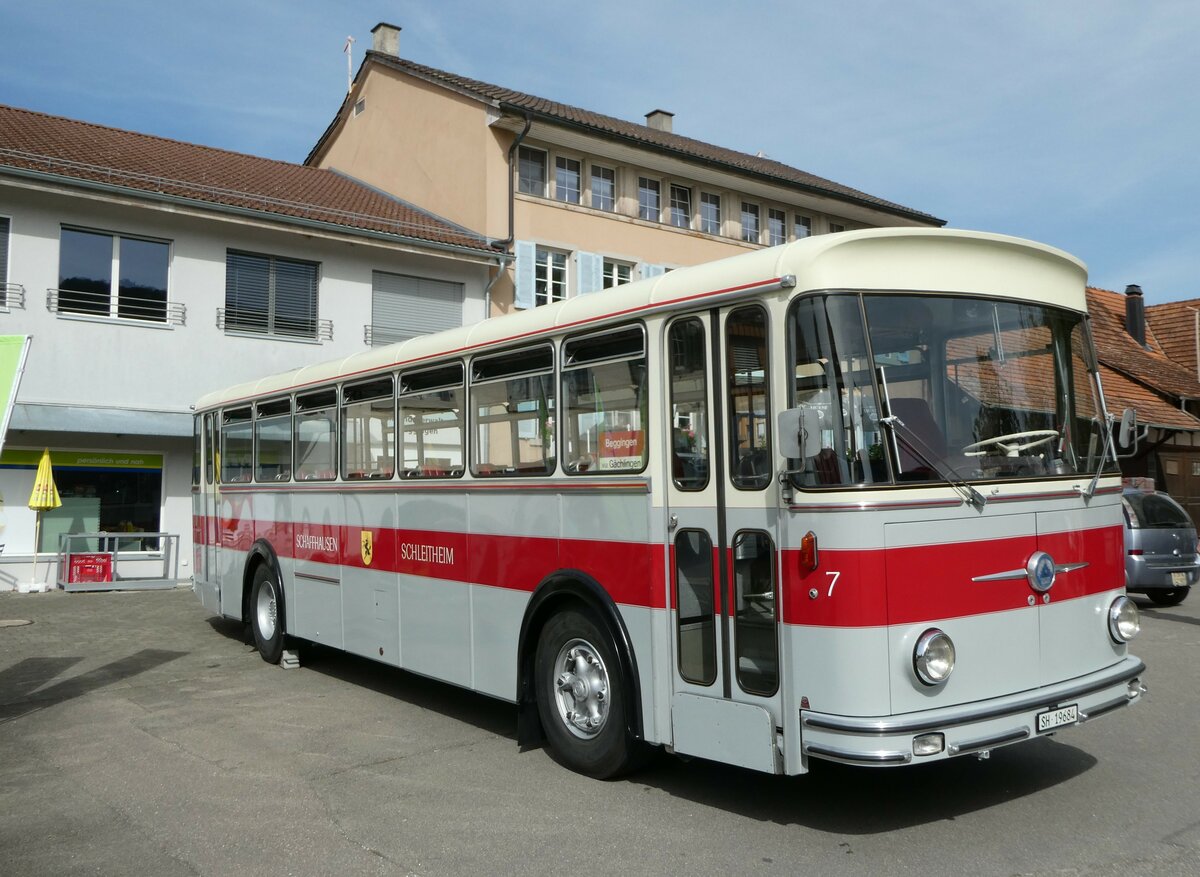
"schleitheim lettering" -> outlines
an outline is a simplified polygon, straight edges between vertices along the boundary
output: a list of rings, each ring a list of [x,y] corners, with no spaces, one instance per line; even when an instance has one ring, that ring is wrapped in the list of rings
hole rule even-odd
[[[405,542],[400,545],[401,559],[416,562],[449,565],[454,563],[454,548],[429,544]]]

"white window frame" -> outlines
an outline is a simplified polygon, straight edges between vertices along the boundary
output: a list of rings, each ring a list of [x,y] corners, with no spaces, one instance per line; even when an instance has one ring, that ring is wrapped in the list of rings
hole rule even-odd
[[[722,196],[717,193],[702,191],[700,197],[699,218],[700,230],[705,233],[717,235],[722,234]],[[715,229],[710,227],[711,219],[705,216],[705,206],[714,207],[716,212]]]
[[[549,167],[549,153],[545,150],[527,146],[519,146],[518,151],[518,158],[516,171],[517,175],[517,189],[519,193],[545,197],[548,183]],[[541,155],[541,167],[542,171],[539,190],[532,191],[526,187],[528,178],[524,173],[524,158],[527,154],[531,156],[535,154]]]
[[[63,310],[61,300],[64,289],[59,288],[59,303],[55,312],[59,317],[107,320],[117,320],[122,323],[157,328],[170,328],[173,321],[172,290],[174,244],[172,240],[137,234],[130,234],[104,229],[64,224],[59,227],[58,245],[59,249],[59,260],[56,286],[61,285],[63,233],[68,231],[83,234],[89,234],[109,238],[111,243],[108,312],[104,313],[72,310]],[[124,240],[137,241],[166,246],[166,282],[165,295],[162,305],[163,319],[140,318],[121,315],[121,299],[120,292],[121,274],[120,261],[121,245]]]
[[[787,241],[787,214],[785,210],[768,207],[767,214],[766,232],[768,245],[773,246],[782,244]],[[772,222],[778,222],[778,232],[773,227]]]
[[[691,228],[693,207],[692,198],[692,188],[678,183],[671,183],[669,187],[669,207],[668,212],[669,224],[677,228]],[[676,196],[677,192],[685,194],[685,201],[681,217],[678,212],[680,208]],[[682,218],[682,223],[676,220]]]
[[[617,174],[616,169],[605,165],[595,164],[590,166],[589,185],[589,207],[606,212],[616,212],[618,200]],[[597,197],[595,187],[595,183],[597,179],[605,180],[604,173],[608,174],[607,180],[611,185],[612,190],[611,197],[611,203],[608,207],[597,203]]]
[[[564,155],[556,155],[554,161],[555,175],[554,198],[562,203],[582,204],[582,196],[583,162],[579,159]],[[573,197],[569,197],[571,193],[570,189],[565,190],[561,184],[562,179],[561,174],[571,172],[570,164],[574,166],[575,187]]]
[[[796,213],[794,217],[794,239],[799,240],[812,236],[813,232],[813,217],[803,214]]]
[[[761,238],[762,229],[760,205],[747,201],[742,201],[740,214],[741,220],[741,238],[742,242],[759,243]],[[753,216],[755,220],[753,234],[749,233],[746,219],[748,215]]]
[[[638,218],[646,221],[661,222],[662,214],[662,180],[638,175]],[[642,196],[644,191],[653,191],[655,195],[656,211],[657,215],[652,218],[645,215],[646,206],[643,202]]]
[[[602,288],[605,289],[631,282],[633,275],[633,264],[615,260],[605,259],[603,263],[603,277]]]
[[[564,301],[568,298],[569,274],[567,253],[538,246],[535,253],[534,274],[534,307],[560,301]],[[555,279],[552,270],[557,267],[561,267],[561,279]],[[561,260],[561,265],[552,264]]]

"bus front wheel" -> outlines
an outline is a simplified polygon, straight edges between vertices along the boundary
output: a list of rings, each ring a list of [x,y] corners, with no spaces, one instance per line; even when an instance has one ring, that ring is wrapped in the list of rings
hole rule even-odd
[[[570,769],[597,778],[612,778],[632,766],[636,743],[627,729],[625,692],[612,640],[591,617],[575,609],[556,614],[544,626],[539,637],[535,658],[535,668],[538,712],[553,756]]]
[[[284,644],[284,624],[282,595],[278,584],[267,565],[259,565],[255,572],[252,587],[250,607],[250,622],[256,646],[265,662],[276,664],[281,661]]]

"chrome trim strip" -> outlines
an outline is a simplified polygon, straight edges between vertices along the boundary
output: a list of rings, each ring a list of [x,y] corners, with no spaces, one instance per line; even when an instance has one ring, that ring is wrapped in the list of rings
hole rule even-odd
[[[930,499],[928,500],[880,500],[842,501],[826,503],[815,502],[791,503],[787,506],[789,511],[798,512],[829,511],[834,512],[845,512],[887,510],[911,508],[956,508],[963,504],[960,499]],[[1042,493],[1027,493],[1008,495],[988,495],[987,500],[989,505],[998,503],[1049,500],[1078,499],[1080,495],[1077,490]],[[1117,495],[1121,492],[1121,487],[1098,489],[1094,495]]]
[[[1131,698],[1127,696],[1122,697],[1093,708],[1085,712],[1080,710],[1078,722],[1080,724],[1131,704],[1139,698]]]
[[[974,577],[970,581],[977,582],[985,582],[1024,579],[1028,577],[1027,569],[1018,569]],[[1090,566],[1088,561],[1066,564],[1059,564],[1055,566],[1056,574],[1070,572]]]
[[[860,753],[836,748],[817,745],[808,744],[803,748],[807,754],[829,760],[852,764],[869,765],[902,764],[910,762],[913,758],[910,752],[882,750],[869,753]]]
[[[1028,728],[1020,728],[997,736],[969,741],[959,744],[947,745],[947,752],[950,756],[968,754],[1027,739],[1031,733]]]
[[[922,716],[898,719],[858,719],[849,717],[804,715],[801,722],[804,726],[857,735],[876,736],[917,733],[949,728],[1051,707],[1121,683],[1127,683],[1143,673],[1147,666],[1138,659],[1130,657],[1100,675],[1092,674],[1091,680],[1074,686],[1064,686],[1038,692],[1005,705],[981,708],[973,705],[946,709],[942,717],[931,718]]]
[[[337,578],[302,572],[294,572],[294,577],[326,583],[340,586],[340,579]]]

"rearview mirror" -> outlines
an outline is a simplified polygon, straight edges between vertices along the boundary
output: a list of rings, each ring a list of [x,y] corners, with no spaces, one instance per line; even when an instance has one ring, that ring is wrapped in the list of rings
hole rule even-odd
[[[1135,408],[1125,408],[1121,418],[1118,440],[1121,447],[1127,448],[1134,444],[1137,434],[1137,420]]]
[[[806,407],[790,409],[780,412],[777,418],[778,430],[778,441],[780,452],[789,459],[797,459],[816,456],[821,450],[821,434],[823,414],[820,410]]]

